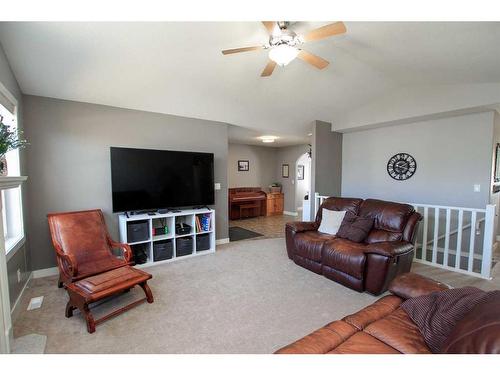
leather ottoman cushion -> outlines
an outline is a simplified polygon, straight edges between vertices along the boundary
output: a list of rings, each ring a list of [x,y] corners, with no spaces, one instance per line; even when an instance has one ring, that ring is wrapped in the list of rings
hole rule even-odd
[[[334,236],[318,232],[319,231],[308,231],[304,232],[298,233],[294,237],[295,243],[296,254],[304,258],[312,260],[318,262],[320,262],[322,258],[322,252],[323,246],[326,241],[331,240],[335,238]]]
[[[363,279],[365,261],[366,257],[364,252],[366,248],[366,244],[357,243],[343,239],[335,239],[325,243],[323,250],[322,264],[338,270],[355,277],[360,280]]]
[[[103,257],[103,258],[88,262],[85,262],[78,265],[78,273],[82,276],[90,274],[97,274],[127,265],[128,263],[122,259],[113,256],[108,252],[109,256]]]
[[[113,289],[123,290],[136,285],[151,278],[151,275],[140,270],[127,266],[108,271],[95,276],[89,277],[73,283],[70,285],[79,289],[86,294],[94,294],[107,291]]]

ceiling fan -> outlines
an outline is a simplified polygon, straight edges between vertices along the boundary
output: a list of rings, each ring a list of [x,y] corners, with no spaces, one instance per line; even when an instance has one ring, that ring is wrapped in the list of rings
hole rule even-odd
[[[271,75],[276,65],[285,66],[297,57],[319,69],[324,69],[330,62],[320,57],[299,48],[299,46],[306,42],[319,40],[346,32],[346,28],[343,22],[336,22],[307,32],[303,37],[299,36],[293,31],[289,29],[290,23],[286,21],[261,21],[269,33],[269,42],[265,45],[224,50],[221,52],[225,55],[263,49],[269,49],[269,58],[270,60],[260,75],[266,77]]]

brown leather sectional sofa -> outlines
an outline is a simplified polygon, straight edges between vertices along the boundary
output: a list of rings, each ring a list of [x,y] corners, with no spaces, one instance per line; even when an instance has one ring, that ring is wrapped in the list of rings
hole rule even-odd
[[[286,224],[286,244],[288,257],[301,266],[360,292],[365,291],[377,295],[386,291],[389,284],[398,274],[409,272],[413,257],[415,236],[421,215],[410,205],[372,199],[344,198],[332,197],[325,200],[318,211],[315,222],[291,222]],[[322,208],[340,211],[347,211],[362,217],[369,217],[374,219],[374,226],[363,243],[358,243],[318,232],[322,216]]]
[[[404,310],[400,306],[404,300],[442,290],[447,289],[446,285],[413,273],[398,276],[392,283],[390,287],[391,295],[384,296],[374,303],[363,309],[338,321],[334,321],[291,344],[280,349],[276,353],[283,354],[430,354],[431,352],[419,330]],[[441,353],[446,354],[481,354],[500,353],[500,299],[500,294],[492,299],[477,305],[456,324],[443,346]]]

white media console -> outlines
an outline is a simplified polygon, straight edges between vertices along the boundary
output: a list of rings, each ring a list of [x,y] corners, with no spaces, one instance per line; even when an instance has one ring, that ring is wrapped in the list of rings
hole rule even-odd
[[[134,252],[134,248],[140,247],[146,251],[147,259],[145,263],[136,265],[139,267],[145,267],[158,264],[170,262],[181,259],[215,252],[216,247],[215,228],[215,211],[210,209],[194,209],[190,210],[183,210],[179,212],[157,213],[153,215],[143,214],[131,215],[119,214],[119,222],[120,242],[129,244]],[[129,230],[129,225],[138,224],[142,224],[147,225],[147,232],[140,241],[131,241],[128,237]],[[162,243],[167,243],[172,250],[172,256],[168,259],[154,261],[154,247]],[[209,217],[210,227],[206,230],[199,230],[196,223],[196,217],[200,218],[204,216]],[[175,223],[183,223],[191,225],[191,231],[186,234],[176,234]],[[154,235],[153,229],[167,226],[167,234]],[[183,242],[182,254],[177,252],[177,244]],[[197,242],[205,244],[203,249],[197,248]],[[191,248],[186,248],[186,243],[192,242]],[[186,241],[189,237],[192,241]]]

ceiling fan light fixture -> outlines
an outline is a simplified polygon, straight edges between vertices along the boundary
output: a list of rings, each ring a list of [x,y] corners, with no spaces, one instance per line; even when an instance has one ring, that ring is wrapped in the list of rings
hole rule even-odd
[[[269,52],[269,58],[276,63],[281,66],[285,66],[289,64],[292,60],[296,58],[299,52],[299,50],[295,47],[291,46],[287,44],[281,44],[271,48]]]

